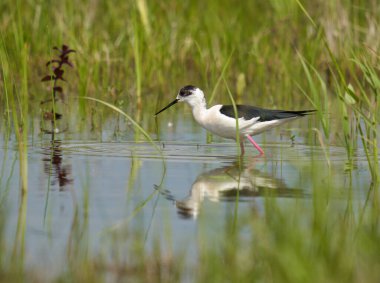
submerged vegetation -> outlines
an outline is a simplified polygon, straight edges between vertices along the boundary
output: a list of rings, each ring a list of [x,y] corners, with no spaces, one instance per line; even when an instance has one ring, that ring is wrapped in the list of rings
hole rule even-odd
[[[83,1],[76,4],[72,1],[18,1],[3,0],[0,5],[0,141],[0,282],[33,280],[37,281],[90,282],[133,279],[139,281],[253,282],[378,282],[380,278],[380,198],[379,132],[380,110],[380,5],[375,0],[299,1],[262,0],[237,2],[228,0],[216,1]],[[47,138],[41,125],[44,118],[51,119],[54,134],[56,119],[64,117],[68,128],[59,134],[61,141],[79,140],[148,141],[159,153],[165,144],[159,143],[163,121],[156,121],[152,115],[167,101],[172,100],[179,88],[189,83],[204,89],[210,103],[235,101],[270,108],[318,109],[318,114],[302,135],[308,144],[322,148],[323,163],[310,159],[310,171],[304,171],[310,193],[307,199],[295,198],[284,204],[271,192],[263,192],[263,211],[239,212],[239,202],[226,214],[223,227],[212,240],[205,231],[208,227],[207,216],[199,219],[198,251],[194,261],[187,260],[188,249],[173,249],[170,221],[162,220],[158,229],[165,231],[163,240],[158,237],[148,247],[143,229],[139,225],[139,213],[160,194],[167,194],[161,184],[137,205],[133,205],[127,222],[99,236],[103,245],[92,250],[90,240],[89,202],[91,177],[80,181],[80,198],[73,193],[71,228],[67,236],[62,266],[54,275],[46,274],[28,261],[27,224],[28,220],[30,177],[28,155],[38,142],[45,143]],[[143,163],[138,156],[132,156],[127,193],[131,195]],[[51,195],[49,174],[43,221],[48,235],[52,230],[49,199]],[[64,88],[56,83],[63,78],[63,65],[76,66],[66,73],[65,98],[58,113],[56,102]],[[51,150],[49,173],[54,162],[62,162],[62,148],[54,142],[47,147]],[[333,147],[343,147],[345,152],[344,166],[333,166]],[[51,53],[49,66],[53,65],[53,74],[46,75],[46,60],[54,46],[61,46],[57,61]],[[356,181],[353,172],[359,168],[359,172],[369,172],[367,187]],[[14,217],[9,210],[8,197],[15,192],[19,193]],[[337,171],[345,179],[343,188],[336,184]],[[181,113],[168,111],[167,115],[179,120]],[[267,160],[262,167],[267,169],[272,161]],[[68,55],[75,50],[76,55],[68,61]],[[243,160],[239,173],[249,161]],[[58,178],[67,177],[57,169]],[[41,77],[51,85],[41,83]],[[355,196],[358,191],[364,200]]]

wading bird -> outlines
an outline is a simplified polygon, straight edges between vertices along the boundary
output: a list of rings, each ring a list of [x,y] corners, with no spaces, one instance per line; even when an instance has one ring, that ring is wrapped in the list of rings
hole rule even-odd
[[[175,100],[155,114],[156,116],[178,102],[186,102],[192,109],[193,116],[197,123],[207,130],[214,134],[224,138],[236,140],[236,118],[234,109],[232,105],[216,105],[207,109],[203,91],[197,87],[190,85],[181,88]],[[317,110],[305,110],[297,111],[275,110],[265,109],[253,106],[245,105],[236,105],[238,121],[241,152],[243,156],[244,148],[243,138],[246,137],[260,153],[262,156],[264,152],[259,145],[255,142],[251,136],[256,135],[287,122],[315,112]]]

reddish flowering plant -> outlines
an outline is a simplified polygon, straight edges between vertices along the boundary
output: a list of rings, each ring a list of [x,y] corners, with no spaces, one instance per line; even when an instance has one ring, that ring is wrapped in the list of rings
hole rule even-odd
[[[53,81],[53,87],[52,92],[53,98],[40,102],[42,104],[53,101],[55,103],[57,100],[58,93],[62,99],[63,95],[63,87],[58,85],[59,81],[66,81],[63,76],[65,72],[64,65],[66,65],[72,68],[73,66],[69,59],[69,55],[74,52],[76,52],[75,50],[71,49],[67,45],[63,44],[61,48],[53,47],[54,50],[58,51],[58,55],[54,58],[46,63],[46,66],[51,70],[51,74],[46,75],[40,80],[43,82],[48,82]],[[55,112],[54,106],[52,112],[45,112],[43,116],[45,120],[57,120],[62,118],[61,114]]]
[[[62,87],[57,87],[56,89],[56,84],[58,80],[66,81],[63,77],[64,72],[63,65],[67,65],[73,68],[73,64],[69,61],[69,54],[73,52],[75,52],[75,50],[71,49],[66,45],[62,45],[62,50],[57,47],[53,47],[53,49],[57,50],[59,52],[58,59],[54,59],[50,60],[45,64],[48,68],[51,64],[53,73],[52,75],[47,75],[42,78],[42,81],[54,81],[54,85],[55,89],[53,91],[63,92],[62,91]]]

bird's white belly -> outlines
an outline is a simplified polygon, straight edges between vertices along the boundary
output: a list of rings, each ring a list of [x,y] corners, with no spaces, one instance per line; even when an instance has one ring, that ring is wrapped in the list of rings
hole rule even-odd
[[[286,119],[268,121],[256,123],[251,126],[245,131],[247,133],[244,133],[252,136],[256,135],[273,128],[289,121],[299,118],[300,117],[292,117],[290,118],[284,118]]]
[[[218,108],[214,107],[209,110],[209,113],[200,119],[196,121],[207,130],[214,134],[225,138],[232,139],[236,139],[236,119],[223,115],[220,113]],[[246,120],[242,118],[239,119],[239,127],[240,137],[250,133],[250,128],[256,124],[259,117],[250,120]]]
[[[212,124],[208,123],[202,126],[204,126],[204,128],[212,133],[225,138],[234,139],[236,138],[236,124],[232,126],[232,125],[217,123]]]

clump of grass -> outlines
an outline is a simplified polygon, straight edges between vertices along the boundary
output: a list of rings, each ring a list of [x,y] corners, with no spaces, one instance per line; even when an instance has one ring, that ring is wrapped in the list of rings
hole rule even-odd
[[[21,193],[26,194],[28,190],[28,184],[27,145],[29,126],[28,124],[29,120],[28,81],[29,47],[24,41],[22,37],[23,31],[21,27],[14,28],[14,32],[20,36],[14,39],[12,42],[19,53],[17,58],[14,58],[3,34],[0,34],[1,39],[0,44],[0,59],[1,67],[2,87],[1,92],[4,94],[6,103],[6,109],[7,129],[11,131],[12,125],[17,141],[17,145],[20,162],[20,177]]]
[[[353,166],[353,158],[354,150],[357,146],[355,129],[357,128],[362,141],[373,180],[377,183],[379,173],[378,168],[377,130],[378,124],[378,114],[380,109],[378,100],[380,89],[380,80],[374,67],[365,59],[360,60],[356,58],[353,60],[356,67],[362,72],[362,81],[356,75],[347,77],[344,69],[331,49],[330,44],[325,31],[323,30],[321,39],[332,62],[328,67],[333,78],[334,86],[332,90],[337,96],[339,103],[338,107],[342,116],[341,122],[344,144],[346,149],[348,160],[346,169],[351,170]],[[303,57],[299,55],[307,80],[311,93],[311,97],[305,91],[300,88],[304,94],[319,111],[319,116],[325,135],[329,138],[330,132],[329,119],[325,117],[328,109],[328,92],[325,81],[316,68],[306,63]],[[319,30],[319,27],[301,3],[297,0],[299,6],[314,28]],[[351,77],[359,91],[355,91],[354,86],[349,81]],[[316,76],[318,83],[313,80],[312,73]]]
[[[359,134],[367,159],[372,178],[376,185],[380,182],[379,158],[378,137],[379,118],[380,108],[379,97],[380,99],[380,77],[378,72],[375,68],[376,64],[372,64],[365,58],[360,59],[358,58],[353,58],[355,63],[363,73],[362,79],[357,79],[356,83],[358,90],[356,91],[352,88],[348,89],[356,97],[360,97],[360,101],[358,103],[354,103],[354,111],[356,118]]]

